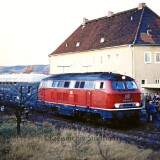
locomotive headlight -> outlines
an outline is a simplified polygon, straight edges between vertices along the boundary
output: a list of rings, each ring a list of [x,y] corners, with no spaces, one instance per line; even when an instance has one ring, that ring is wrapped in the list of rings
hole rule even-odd
[[[124,76],[122,76],[122,79],[125,80],[127,78]]]
[[[116,103],[115,104],[115,108],[119,108],[120,106],[120,104]]]
[[[137,102],[135,105],[137,107],[141,106],[139,105],[141,104]]]

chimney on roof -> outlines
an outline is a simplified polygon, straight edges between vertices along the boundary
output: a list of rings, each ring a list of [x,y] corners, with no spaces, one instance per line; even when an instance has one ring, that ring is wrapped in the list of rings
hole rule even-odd
[[[138,8],[139,10],[144,8],[146,5],[146,3],[139,3]]]
[[[109,11],[108,12],[108,17],[111,17],[114,13],[115,12]]]
[[[87,18],[83,18],[83,22],[82,25],[84,25],[85,27],[85,25],[88,20]]]

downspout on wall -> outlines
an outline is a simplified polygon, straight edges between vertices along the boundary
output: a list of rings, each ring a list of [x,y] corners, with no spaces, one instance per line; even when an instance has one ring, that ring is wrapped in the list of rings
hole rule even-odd
[[[136,79],[135,66],[135,51],[134,46],[135,46],[138,35],[142,20],[144,12],[145,6],[146,6],[145,3],[140,3],[138,7],[139,10],[142,9],[142,12],[139,22],[135,36],[133,43],[130,45],[132,56],[132,76],[135,80]]]

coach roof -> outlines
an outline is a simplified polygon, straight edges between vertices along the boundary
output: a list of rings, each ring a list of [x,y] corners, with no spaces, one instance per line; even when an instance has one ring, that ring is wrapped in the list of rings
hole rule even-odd
[[[122,80],[122,77],[125,75],[117,74],[119,73],[103,72],[92,72],[88,73],[72,73],[60,74],[54,75],[44,79],[45,80]],[[134,79],[128,76],[125,76],[128,81],[129,80],[133,80]]]

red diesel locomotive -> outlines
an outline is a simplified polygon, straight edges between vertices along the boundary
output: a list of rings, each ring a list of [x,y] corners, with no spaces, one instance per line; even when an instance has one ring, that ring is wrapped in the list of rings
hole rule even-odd
[[[40,102],[43,102],[45,107],[48,107],[59,114],[68,115],[73,115],[79,117],[88,117],[85,115],[92,115],[92,118],[99,118],[105,120],[110,120],[121,119],[125,118],[138,120],[141,108],[140,105],[141,98],[141,94],[133,78],[119,74],[115,73],[107,72],[99,72],[95,73],[76,73],[60,74],[51,76],[46,78],[41,81],[38,91],[38,97]]]

